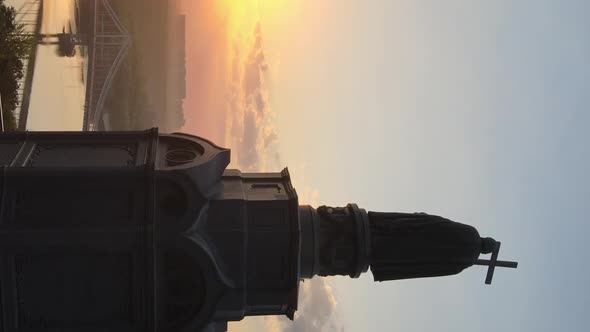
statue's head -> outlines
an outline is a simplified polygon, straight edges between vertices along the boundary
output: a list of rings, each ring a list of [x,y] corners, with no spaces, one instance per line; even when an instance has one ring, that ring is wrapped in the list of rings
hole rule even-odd
[[[486,238],[482,238],[482,242],[481,253],[483,254],[487,254],[491,253],[496,249],[497,243],[493,238],[489,237],[484,237]]]

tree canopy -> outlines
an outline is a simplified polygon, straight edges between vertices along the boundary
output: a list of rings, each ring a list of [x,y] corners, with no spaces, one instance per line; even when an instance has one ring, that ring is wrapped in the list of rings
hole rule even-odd
[[[24,69],[23,60],[29,56],[34,42],[34,36],[26,32],[23,25],[16,22],[16,10],[12,7],[6,5],[4,0],[0,0],[0,93],[2,97],[2,105],[5,130],[15,130],[16,124],[14,112],[19,102],[18,94],[19,82],[23,77],[24,73]]]

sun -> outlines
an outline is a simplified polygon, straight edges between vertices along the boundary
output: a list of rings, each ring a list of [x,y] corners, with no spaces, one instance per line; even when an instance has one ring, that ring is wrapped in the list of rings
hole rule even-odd
[[[259,6],[261,9],[270,13],[275,13],[280,16],[282,14],[290,7],[290,2],[295,1],[293,0],[258,0]]]
[[[279,20],[289,15],[290,9],[297,0],[220,0],[218,3],[218,13],[227,19],[231,28],[235,31],[254,25],[261,20],[261,16],[270,17],[274,20]]]

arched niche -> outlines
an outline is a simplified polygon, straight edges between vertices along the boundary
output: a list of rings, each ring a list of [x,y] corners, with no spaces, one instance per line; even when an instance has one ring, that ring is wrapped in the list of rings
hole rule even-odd
[[[202,210],[207,205],[207,199],[199,192],[197,187],[191,182],[189,177],[183,173],[160,173],[157,177],[155,183],[155,222],[159,229],[164,230],[184,232],[190,229],[197,222]]]
[[[157,242],[157,258],[156,263],[158,280],[157,295],[159,308],[158,313],[159,329],[163,331],[178,332],[189,332],[198,331],[210,322],[220,299],[231,285],[222,275],[207,244],[197,235],[182,234]]]
[[[164,280],[162,289],[163,309],[163,319],[165,327],[165,331],[178,331],[193,321],[194,317],[198,316],[205,304],[207,293],[207,285],[205,277],[200,267],[190,255],[177,250],[173,250],[167,249],[161,255],[161,265],[163,268],[162,275]]]

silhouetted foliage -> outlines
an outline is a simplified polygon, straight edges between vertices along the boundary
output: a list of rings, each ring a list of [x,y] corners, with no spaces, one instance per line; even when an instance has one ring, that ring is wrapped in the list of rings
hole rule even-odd
[[[16,124],[14,112],[19,102],[18,94],[19,82],[23,77],[24,73],[23,59],[28,57],[34,44],[34,36],[24,31],[24,26],[16,22],[16,12],[14,7],[5,6],[5,0],[0,0],[0,93],[2,97],[2,105],[5,130],[12,130],[16,128]]]

